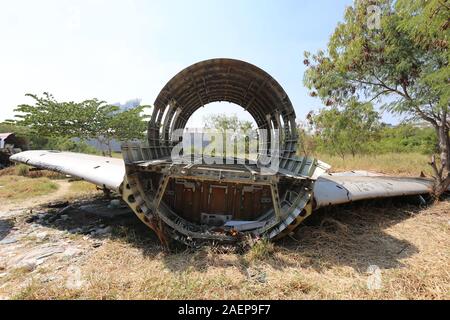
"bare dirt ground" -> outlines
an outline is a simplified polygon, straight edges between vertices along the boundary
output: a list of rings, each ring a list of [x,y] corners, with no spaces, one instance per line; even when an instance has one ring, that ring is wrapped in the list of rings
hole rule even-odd
[[[70,183],[58,180],[59,189],[52,194],[18,203],[3,203],[0,207],[0,299],[168,299],[172,298],[189,299],[405,299],[450,299],[450,201],[424,207],[420,207],[408,200],[387,200],[355,204],[317,212],[292,236],[273,245],[269,243],[258,244],[245,251],[213,246],[173,253],[164,252],[156,237],[129,210],[107,210],[107,202],[99,198],[97,194],[70,201],[71,207],[50,209],[40,205],[66,198]]]

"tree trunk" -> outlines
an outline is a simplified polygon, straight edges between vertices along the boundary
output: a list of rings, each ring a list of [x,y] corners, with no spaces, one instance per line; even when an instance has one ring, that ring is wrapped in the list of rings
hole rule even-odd
[[[109,139],[105,138],[97,138],[97,139],[102,147],[102,155],[105,156],[112,157],[111,143]],[[106,150],[103,150],[103,146],[106,146]]]
[[[107,145],[107,150],[109,158],[110,157],[112,157],[112,155],[111,142],[108,138],[106,145]]]
[[[438,194],[439,196],[443,193],[447,191],[450,184],[450,140],[448,127],[446,126],[445,121],[447,119],[443,119],[444,123],[440,125],[439,132],[439,143],[441,166],[441,179],[440,183],[437,187]]]
[[[439,167],[433,156],[431,163],[430,163],[434,171],[436,180],[435,189],[435,193],[436,197],[440,197],[443,193],[447,191],[450,185],[450,142],[449,129],[447,125],[447,110],[443,110],[440,116],[440,122],[435,124],[435,129],[438,137],[440,156],[440,164]]]

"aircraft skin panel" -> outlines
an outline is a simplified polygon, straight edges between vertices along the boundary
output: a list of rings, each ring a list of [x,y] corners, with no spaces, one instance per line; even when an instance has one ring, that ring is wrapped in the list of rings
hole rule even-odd
[[[112,190],[118,191],[125,177],[125,170],[124,161],[121,159],[78,153],[52,151],[34,150],[32,151],[25,151],[11,156],[10,160],[16,162],[26,164],[40,169],[44,169],[58,172],[82,179],[102,187]]]
[[[406,195],[417,195],[430,193],[433,183],[431,179],[422,178],[400,177],[387,176],[382,174],[365,171],[350,171],[337,173],[327,173],[320,176],[315,182],[314,189],[315,208],[347,203],[359,200],[392,197]],[[38,151],[27,151],[16,154],[11,157],[12,161],[26,164],[37,168],[55,171],[83,179],[99,186],[118,191],[124,179],[125,173],[124,161],[120,159],[78,153],[36,150]]]
[[[431,192],[433,184],[432,179],[408,177],[397,177],[362,171],[351,172],[346,172],[334,174],[325,174],[319,177],[314,186],[314,196],[316,203],[316,208],[347,203],[360,200],[392,197],[399,196],[416,195],[427,194]]]
[[[429,179],[388,176],[364,171],[353,171],[335,174],[329,173],[329,166],[318,159],[298,155],[299,136],[296,127],[296,113],[287,93],[277,81],[265,71],[247,62],[234,59],[221,58],[200,61],[178,72],[161,90],[153,105],[152,114],[148,122],[147,137],[144,141],[126,142],[121,145],[123,160],[77,153],[50,151],[27,151],[13,155],[10,160],[43,169],[51,170],[76,177],[117,192],[141,221],[154,230],[163,245],[169,247],[172,239],[195,248],[206,241],[233,243],[242,241],[246,236],[273,239],[279,239],[290,234],[317,208],[347,203],[360,200],[408,195],[418,195],[430,193],[434,182]],[[259,133],[269,133],[260,135],[258,154],[260,166],[242,163],[210,164],[192,162],[189,155],[187,163],[174,162],[169,159],[181,137],[176,136],[175,129],[186,130],[188,121],[196,110],[204,106],[204,102],[226,101],[240,105],[248,111],[255,121]],[[274,165],[278,167],[276,175],[271,175]],[[266,163],[267,151],[271,153],[270,162]],[[283,133],[272,136],[276,129]]]

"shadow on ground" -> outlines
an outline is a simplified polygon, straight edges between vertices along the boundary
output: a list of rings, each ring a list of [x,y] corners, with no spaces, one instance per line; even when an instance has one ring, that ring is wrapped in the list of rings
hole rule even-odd
[[[363,202],[316,211],[296,232],[275,244],[275,253],[261,261],[276,269],[311,267],[320,272],[335,266],[349,266],[362,273],[366,272],[369,265],[376,265],[382,269],[394,268],[402,266],[401,259],[417,254],[418,250],[411,242],[394,237],[385,230],[403,221],[418,213],[422,208],[415,204],[411,204],[411,199],[385,199],[377,201]],[[95,239],[108,238],[119,241],[123,241],[141,250],[143,255],[152,258],[160,254],[163,249],[154,233],[150,230],[129,210],[122,208],[120,210],[107,208],[109,201],[97,198],[80,201],[72,204],[71,207],[63,209],[45,209],[29,217],[27,221],[41,224],[45,226],[67,231],[73,234],[81,234]],[[203,271],[212,266],[219,267],[235,266],[245,273],[249,264],[244,253],[230,247],[212,245],[198,250],[183,249],[173,253],[166,253],[163,259],[167,268],[174,272],[182,272],[189,269]],[[104,214],[90,210],[86,211],[79,208],[88,206],[104,209],[96,210]],[[221,255],[215,253],[234,253],[234,259],[229,259],[229,255]],[[5,236],[1,230],[0,239]]]
[[[334,265],[343,266],[349,266],[361,273],[365,272],[370,265],[375,265],[382,269],[398,268],[404,266],[401,260],[411,256],[419,252],[418,248],[410,242],[392,235],[387,230],[419,213],[424,208],[412,202],[416,199],[406,198],[397,198],[372,201],[365,201],[352,204],[318,210],[297,230],[295,234],[280,242],[280,247],[288,251],[294,251],[307,258],[307,263],[318,271],[329,268]]]
[[[0,241],[4,239],[10,232],[12,229],[14,225],[11,220],[5,219],[0,219]]]

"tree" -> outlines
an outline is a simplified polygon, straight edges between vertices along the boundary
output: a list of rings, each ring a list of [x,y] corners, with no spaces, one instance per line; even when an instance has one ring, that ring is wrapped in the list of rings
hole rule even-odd
[[[381,101],[383,109],[390,112],[407,115],[412,119],[422,119],[432,125],[438,137],[440,154],[438,162],[433,155],[431,163],[435,173],[436,186],[435,191],[438,196],[450,186],[450,120],[449,116],[450,88],[449,84],[450,70],[448,65],[449,5],[446,0],[398,0],[394,3],[388,0],[355,1],[354,5],[346,10],[343,23],[339,23],[330,39],[326,51],[320,51],[312,55],[306,51],[304,63],[307,67],[304,79],[305,85],[312,90],[311,95],[320,97],[327,106],[343,103],[355,97],[363,101]],[[380,14],[379,27],[369,23],[372,17],[374,5]]]
[[[402,124],[395,126],[382,125],[380,132],[377,137],[376,141],[373,142],[373,149],[378,153],[394,152],[397,153],[401,152],[405,153],[418,152],[425,154],[430,154],[438,152],[438,148],[437,137],[434,131],[434,129],[428,126],[422,126],[418,123],[414,124],[408,123],[402,123]]]
[[[350,154],[354,157],[359,153],[367,150],[370,143],[379,129],[379,114],[374,109],[371,103],[360,104],[356,100],[352,100],[347,105],[342,108],[335,107],[328,109],[323,109],[316,115],[311,117],[321,148],[337,154],[344,159],[346,154]]]
[[[298,147],[299,145],[301,155],[310,156],[314,154],[318,145],[318,140],[313,131],[314,129],[314,124],[313,119],[314,115],[311,111],[307,116],[307,121],[302,121],[297,123],[297,130],[299,141]]]
[[[81,102],[58,102],[50,93],[44,93],[42,97],[31,94],[25,95],[34,99],[35,103],[31,105],[25,104],[20,105],[14,110],[17,112],[15,124],[28,127],[39,135],[46,137],[58,137],[88,139],[95,139],[106,146],[108,155],[111,156],[111,143],[114,138],[120,141],[143,138],[146,125],[141,111],[148,106],[140,106],[123,111],[117,106],[107,104],[106,102],[95,99],[85,100]]]
[[[244,120],[240,120],[235,114],[231,115],[221,114],[217,114],[207,117],[209,118],[204,118],[205,126],[206,128],[211,129],[219,130],[220,132],[233,131],[233,132],[242,131],[246,133],[253,129],[253,123],[249,121]]]
[[[101,134],[96,136],[97,140],[107,147],[108,155],[111,156],[111,142],[114,140],[123,141],[127,141],[144,138],[145,134],[144,134],[147,127],[147,120],[141,115],[147,106],[138,106],[121,111],[117,109],[106,115],[104,122],[99,126]]]
[[[245,120],[240,120],[235,114],[231,115],[221,114],[216,114],[203,119],[205,123],[205,129],[213,129],[219,131],[223,136],[223,145],[226,146],[226,134],[232,132],[235,139],[241,138],[243,137],[239,135],[243,135],[244,141],[243,145],[243,150],[238,150],[238,146],[241,146],[241,144],[235,147],[234,153],[245,153],[249,150],[251,142],[256,143],[256,141],[250,141],[250,136],[254,133],[253,122]]]

